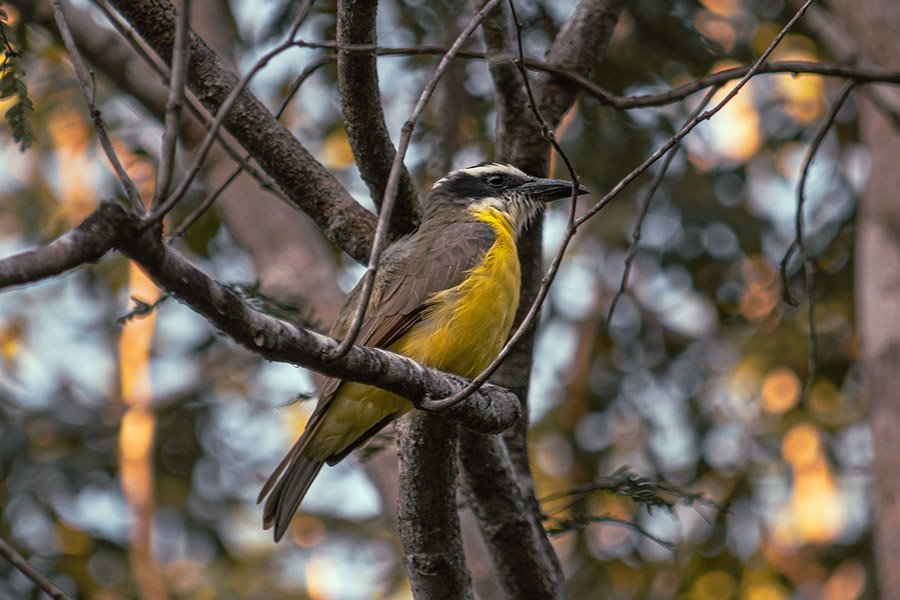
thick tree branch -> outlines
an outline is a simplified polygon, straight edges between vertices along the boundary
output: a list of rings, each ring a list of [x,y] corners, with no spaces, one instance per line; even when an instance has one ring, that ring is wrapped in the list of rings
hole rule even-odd
[[[524,600],[565,597],[556,572],[558,565],[548,559],[540,544],[522,542],[533,537],[533,523],[528,513],[529,508],[519,491],[516,475],[512,469],[506,447],[498,436],[487,436],[461,430],[459,448],[460,470],[465,482],[464,490],[467,499],[481,526],[481,530],[507,597]]]
[[[455,449],[457,440],[455,424],[426,413],[416,412],[404,417],[399,425],[400,487],[403,491],[398,504],[398,519],[408,576],[414,597],[418,599],[473,599],[470,577],[464,559],[455,495],[456,475]]]
[[[624,0],[581,0],[572,15],[557,35],[547,56],[546,63],[554,67],[586,77],[590,76],[612,35],[613,29],[618,20],[624,5]],[[564,79],[545,73],[540,73],[535,78],[534,85],[540,113],[548,123],[557,122],[572,105],[576,99],[578,88]]]
[[[495,157],[512,156],[511,142],[515,139],[514,134],[525,135],[538,131],[532,112],[528,107],[528,100],[524,91],[520,74],[515,64],[516,54],[513,44],[513,34],[511,26],[511,18],[507,4],[503,1],[497,9],[486,18],[482,27],[485,49],[484,53],[494,85],[494,105],[497,112],[495,126]],[[479,8],[484,5],[484,0],[472,0],[473,7]]]
[[[49,277],[62,274],[84,264],[96,262],[112,249],[117,233],[111,229],[105,216],[98,211],[91,215],[76,228],[44,246],[17,254],[0,260],[0,290],[12,287],[36,282]]]
[[[374,52],[344,52],[339,49],[345,44],[376,44],[376,26],[377,0],[340,0],[338,4],[337,23],[337,78],[343,118],[348,140],[362,178],[366,183],[377,206],[381,206],[396,151],[392,143],[385,121],[378,81],[376,56]],[[411,231],[419,221],[418,198],[416,187],[404,165],[400,171],[396,202],[391,217],[391,237]]]
[[[366,259],[374,231],[374,220],[371,214],[356,203],[339,183],[318,163],[289,131],[271,115],[255,96],[245,89],[239,96],[225,121],[225,128],[240,141],[297,207],[302,209],[314,219],[329,240],[358,260]],[[190,89],[208,110],[215,112],[238,82],[237,78],[196,34],[192,34],[187,82]],[[167,0],[110,0],[112,4],[164,61],[170,62],[174,38],[175,10]]]
[[[200,271],[163,243],[154,230],[144,231],[144,225],[138,216],[111,202],[104,202],[96,212],[68,234],[47,246],[0,260],[0,289],[27,281],[36,281],[43,274],[54,275],[76,266],[70,256],[63,256],[60,250],[65,249],[73,256],[84,256],[95,259],[103,254],[103,246],[116,248],[137,262],[160,287],[204,317],[239,344],[270,360],[308,367],[329,376],[373,385],[410,399],[415,406],[429,397],[443,397],[454,393],[468,384],[467,379],[422,366],[408,358],[378,349],[353,346],[343,358],[332,360],[328,358],[339,343],[334,339],[299,327],[256,310],[234,288],[221,284]],[[481,432],[496,433],[508,428],[520,415],[518,399],[508,391],[495,386],[487,386],[464,402],[441,412],[441,416]]]

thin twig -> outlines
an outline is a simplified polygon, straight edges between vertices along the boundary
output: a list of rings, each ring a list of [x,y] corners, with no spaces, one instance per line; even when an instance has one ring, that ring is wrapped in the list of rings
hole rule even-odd
[[[38,586],[42,590],[55,600],[72,600],[69,596],[36,569],[9,544],[4,539],[0,538],[0,555],[24,575]]]
[[[811,165],[826,135],[833,125],[842,106],[858,83],[852,80],[845,83],[825,118],[820,125],[813,140],[806,153],[797,189],[797,204],[795,214],[795,238],[786,252],[781,264],[782,279],[785,283],[785,297],[797,302],[794,297],[787,293],[787,281],[786,268],[791,254],[795,251],[802,260],[807,298],[808,338],[809,346],[807,371],[802,392],[802,398],[807,399],[817,368],[817,334],[815,316],[815,268],[814,259],[809,255],[804,238],[803,210],[805,203],[805,188]]]
[[[153,53],[148,51],[130,26],[114,11],[107,6],[107,2],[99,0],[91,0],[104,14],[111,25],[126,41],[135,52],[153,71],[157,73],[164,84],[169,85],[170,74],[167,66]],[[291,202],[277,184],[266,174],[249,163],[246,159],[241,157],[238,149],[220,134],[217,134],[217,139],[221,147],[232,159],[243,167],[259,184],[262,188],[277,196],[286,203],[291,204]],[[208,129],[212,123],[212,119],[198,101],[187,93],[185,97],[187,107],[193,117]]]
[[[875,83],[900,84],[900,71],[888,71],[864,68],[852,65],[827,64],[805,61],[781,61],[759,65],[748,65],[738,66],[708,74],[674,88],[657,93],[628,96],[617,95],[603,88],[579,73],[552,65],[538,59],[525,56],[524,63],[528,69],[549,73],[575,85],[585,93],[599,101],[602,105],[624,110],[657,107],[674,103],[708,88],[720,86],[744,76],[752,69],[754,74],[805,74],[854,79],[861,83]],[[443,55],[448,48],[438,45],[425,45],[410,47],[385,47],[372,44],[341,45],[341,51],[354,52],[374,52],[380,56]],[[316,42],[299,40],[295,44],[300,47],[334,50],[338,47],[335,41]],[[486,60],[486,52],[473,50],[461,50],[455,57],[466,60]]]
[[[625,292],[641,236],[643,223],[654,195],[661,183],[677,152],[679,144],[676,144],[668,153],[662,163],[641,200],[638,214],[632,232],[632,239],[627,252],[624,263],[624,268],[619,287],[610,304],[607,314],[607,323],[611,322],[612,317],[619,300]],[[690,115],[687,120],[695,118],[706,106],[719,88],[715,86],[709,90],[704,98]]]
[[[412,113],[403,126],[398,146],[386,184],[367,269],[363,279],[360,302],[347,334],[331,356],[332,360],[343,356],[355,342],[361,328],[374,284],[379,259],[386,244],[392,211],[397,196],[401,170],[416,122],[423,111],[437,84],[453,58],[485,17],[499,4],[500,0],[490,0],[473,17],[444,55],[421,93]]]
[[[576,220],[570,212],[570,221],[557,250],[543,279],[534,302],[519,327],[490,366],[461,391],[451,397],[439,399],[427,399],[422,403],[422,407],[429,410],[440,410],[452,406],[465,398],[465,393],[470,393],[485,382],[527,330],[537,315],[561,263],[563,255],[569,243],[579,227],[598,211],[607,204],[631,182],[653,164],[664,154],[673,147],[699,123],[712,117],[732,98],[736,95],[771,53],[787,32],[796,22],[813,0],[808,0],[775,38],[766,50],[745,75],[715,107],[689,120],[681,130],[640,165],[622,179],[615,187],[596,203],[581,217]],[[573,195],[577,195],[577,180],[574,185]],[[535,105],[532,98],[530,104]]]
[[[211,194],[206,197],[184,220],[175,232],[171,234],[171,238],[178,238],[184,235],[189,227],[195,223],[238,176],[245,168],[245,164],[253,157],[249,152],[224,182]],[[300,74],[296,77],[275,116],[279,120],[304,82],[321,67],[333,61],[334,57],[326,56],[319,58],[308,64]]]
[[[231,90],[218,109],[215,117],[185,177],[171,195],[152,212],[146,220],[147,226],[151,226],[168,213],[187,191],[199,171],[206,156],[216,139],[216,135],[232,107],[253,76],[266,66],[271,59],[294,46],[294,38],[307,15],[314,0],[306,0],[296,16],[286,40],[259,58],[253,66],[239,81]]]
[[[176,23],[169,88],[165,110],[164,123],[160,153],[160,162],[151,208],[155,210],[166,197],[171,183],[177,146],[178,132],[184,97],[186,76],[190,50],[189,40],[191,0],[183,0]]]
[[[105,130],[101,117],[100,111],[95,107],[95,101],[84,65],[65,18],[60,0],[50,0],[51,9],[62,40],[70,57],[84,97],[87,103],[92,121],[104,151],[125,191],[127,197],[135,210],[142,211],[144,206],[137,189],[127,172],[119,160],[111,141]]]
[[[738,93],[763,65],[765,61],[787,33],[800,18],[814,0],[807,0],[790,20],[775,37],[759,58],[732,89],[712,108],[706,111],[687,122],[680,130],[650,156],[618,182],[608,193],[599,200],[576,221],[576,228],[579,227],[604,207],[614,198],[629,184],[695,128],[700,123],[709,119],[717,113]]]
[[[625,520],[609,515],[581,515],[572,519],[560,520],[555,521],[556,525],[547,530],[548,535],[557,536],[574,531],[584,529],[591,524],[596,523],[605,523],[617,525],[632,529],[642,536],[647,538],[674,553],[675,549],[675,544],[659,537],[649,532],[641,525],[635,522]]]

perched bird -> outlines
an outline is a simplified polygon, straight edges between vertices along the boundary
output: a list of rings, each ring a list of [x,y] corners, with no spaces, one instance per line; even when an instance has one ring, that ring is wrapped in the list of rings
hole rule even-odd
[[[383,348],[409,357],[425,365],[470,378],[478,375],[497,355],[508,337],[519,302],[520,270],[516,244],[519,233],[547,202],[572,195],[573,185],[569,181],[532,177],[509,165],[485,163],[451,172],[432,186],[419,229],[388,246],[379,264],[375,282],[357,344]],[[317,406],[302,434],[263,486],[258,501],[265,499],[264,528],[274,527],[275,541],[280,540],[303,498],[323,464],[334,465],[392,421],[412,408],[408,400],[371,386],[331,378],[324,386]],[[359,284],[349,296],[331,332],[336,339],[345,336],[361,299]],[[578,194],[589,192],[579,185]]]

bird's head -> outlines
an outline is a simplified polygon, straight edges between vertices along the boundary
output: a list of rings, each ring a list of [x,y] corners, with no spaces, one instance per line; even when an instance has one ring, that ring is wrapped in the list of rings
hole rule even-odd
[[[521,231],[534,216],[550,201],[572,196],[573,183],[566,180],[533,177],[510,165],[491,163],[482,163],[474,166],[453,171],[436,182],[431,189],[426,211],[448,207],[464,207],[472,213],[487,209],[494,209],[502,213],[516,231]],[[578,195],[589,193],[588,188],[579,184]]]

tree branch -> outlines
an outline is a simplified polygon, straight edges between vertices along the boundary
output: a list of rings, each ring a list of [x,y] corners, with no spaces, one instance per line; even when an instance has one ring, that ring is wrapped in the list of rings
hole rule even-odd
[[[29,563],[11,546],[4,540],[0,537],[0,555],[4,558],[14,567],[34,583],[54,600],[70,600],[72,599]]]
[[[473,598],[470,576],[465,564],[456,503],[456,475],[455,449],[457,442],[456,428],[454,424],[426,413],[417,412],[405,416],[398,426],[399,430],[400,488],[404,490],[398,503],[398,521],[408,575],[414,598],[420,599],[448,598],[465,600]]]
[[[104,215],[98,212],[94,212],[76,228],[44,246],[17,254],[0,260],[0,290],[15,286],[28,284],[50,277],[62,274],[84,264],[96,262],[112,249],[117,233],[110,229]]]
[[[176,155],[179,124],[181,117],[187,63],[189,58],[188,37],[190,29],[190,0],[183,0],[179,17],[176,24],[175,41],[170,72],[171,74],[164,120],[164,131],[162,135],[159,164],[154,192],[150,209],[156,209],[167,197],[171,183]]]
[[[376,26],[377,0],[340,0],[338,4],[337,23],[337,77],[343,119],[349,143],[362,178],[368,187],[376,206],[381,206],[396,151],[392,143],[385,121],[378,79],[376,57],[374,52],[345,52],[339,49],[345,44],[376,44]],[[396,201],[391,217],[391,237],[411,231],[419,221],[418,193],[406,167],[401,166]]]
[[[505,446],[499,437],[481,435],[462,430],[460,434],[459,453],[460,469],[465,482],[463,487],[466,498],[481,527],[482,535],[487,545],[507,597],[524,600],[539,600],[565,597],[558,573],[559,566],[556,560],[545,552],[540,544],[524,542],[534,538],[533,522],[528,512],[530,508],[522,495]]]
[[[578,88],[580,92],[592,97],[602,105],[624,110],[658,107],[674,103],[711,87],[715,87],[744,76],[754,65],[738,66],[702,76],[680,86],[658,93],[629,96],[617,95],[603,88],[584,75],[566,68],[525,56],[524,63],[528,69],[559,78]],[[830,64],[805,61],[780,61],[765,64],[754,70],[754,75],[767,74],[810,74],[856,80],[861,83],[900,84],[900,72],[842,64]],[[374,52],[379,56],[443,55],[448,48],[438,45],[424,45],[412,47],[382,47],[370,44],[361,44],[341,47],[346,52]],[[489,55],[483,51],[461,50],[455,58],[470,60],[486,60]],[[336,49],[336,42],[313,42],[303,40],[296,42],[299,47]]]
[[[58,240],[44,247],[0,260],[0,289],[25,281],[35,281],[43,274],[58,274],[75,266],[72,257],[61,255],[64,248],[74,256],[85,256],[95,259],[113,246],[135,260],[160,287],[204,317],[236,342],[267,359],[311,368],[328,376],[373,385],[407,398],[417,407],[426,397],[442,397],[460,390],[469,382],[464,378],[422,366],[408,358],[379,349],[353,346],[344,357],[334,360],[328,359],[339,343],[332,338],[307,330],[254,309],[233,287],[221,284],[190,264],[162,242],[155,230],[145,230],[140,217],[111,202],[104,202],[88,219]],[[511,426],[520,416],[519,402],[512,393],[496,386],[487,386],[464,402],[441,412],[442,417],[486,433],[497,433]]]
[[[496,109],[495,136],[495,157],[512,156],[512,142],[518,136],[528,135],[539,130],[531,112],[528,108],[528,100],[525,94],[519,72],[515,65],[515,53],[512,42],[513,36],[510,23],[510,14],[506,3],[501,3],[499,7],[485,19],[482,28],[485,50],[483,55],[487,62],[494,86],[494,105]],[[476,8],[483,6],[485,0],[472,0],[472,6]]]
[[[99,110],[95,107],[95,95],[93,87],[89,81],[79,53],[68,27],[60,0],[50,0],[50,6],[59,32],[64,45],[68,52],[83,95],[88,106],[89,115],[94,125],[99,141],[119,180],[133,208],[139,210],[143,208],[143,203],[136,187],[118,157],[110,139],[105,130]]]
[[[373,216],[354,201],[347,192],[309,153],[289,131],[271,115],[255,96],[245,89],[238,97],[225,122],[226,129],[240,141],[297,207],[302,209],[314,219],[327,238],[356,259],[365,260],[375,230]],[[164,61],[171,62],[176,11],[167,0],[110,0],[112,4]],[[188,66],[188,86],[207,109],[214,113],[238,82],[237,78],[196,34],[191,34],[190,51],[192,58]]]

